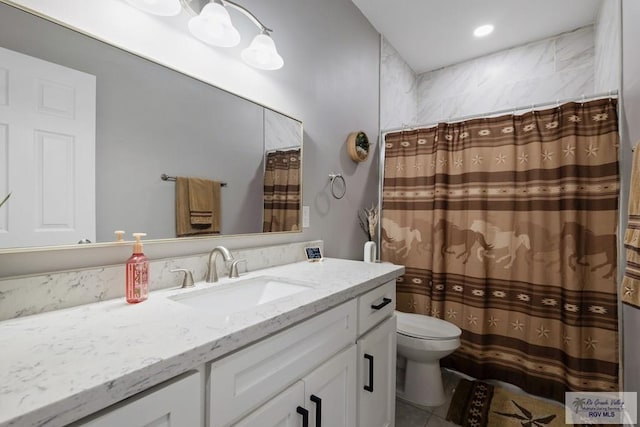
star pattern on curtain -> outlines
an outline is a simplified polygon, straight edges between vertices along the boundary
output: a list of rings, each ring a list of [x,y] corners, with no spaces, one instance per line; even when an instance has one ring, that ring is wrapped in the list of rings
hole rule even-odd
[[[576,147],[572,145],[567,145],[563,150],[565,158],[566,157],[572,156],[575,157],[575,153]]]
[[[477,325],[478,323],[478,317],[471,314],[466,318],[470,326],[471,325]]]
[[[540,325],[537,329],[538,337],[541,338],[549,338],[550,330],[545,328],[544,325]]]
[[[523,331],[524,329],[524,323],[519,321],[520,320],[516,320],[516,321],[511,323],[511,326],[512,324],[514,330]]]
[[[593,144],[589,144],[589,147],[585,149],[585,151],[587,155],[587,157],[597,157],[598,147],[594,146]]]
[[[593,337],[588,337],[585,341],[585,345],[587,349],[591,350],[595,350],[597,347],[598,341],[592,338]]]

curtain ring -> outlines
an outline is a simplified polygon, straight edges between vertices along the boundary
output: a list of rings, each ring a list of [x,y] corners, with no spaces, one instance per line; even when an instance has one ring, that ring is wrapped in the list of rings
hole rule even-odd
[[[346,187],[346,182],[342,174],[329,174],[329,176],[331,184],[331,192],[334,198],[338,199],[342,199],[345,195],[347,186]],[[341,195],[337,195],[335,188],[335,182],[337,179],[341,180],[344,188]]]

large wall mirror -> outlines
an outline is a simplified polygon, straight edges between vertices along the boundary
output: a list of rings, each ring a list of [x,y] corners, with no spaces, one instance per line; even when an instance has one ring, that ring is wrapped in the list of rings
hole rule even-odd
[[[219,233],[225,235],[300,230],[302,123],[296,120],[203,82],[4,3],[0,3],[0,201],[8,191],[12,196],[0,210],[0,249],[68,245],[84,239],[97,243],[115,241],[114,230],[125,230],[129,239],[132,232],[147,232],[147,239],[177,238],[176,211],[186,207],[176,201],[176,177],[201,178],[219,182],[219,209],[213,208],[220,222]],[[186,202],[200,203],[186,197]]]

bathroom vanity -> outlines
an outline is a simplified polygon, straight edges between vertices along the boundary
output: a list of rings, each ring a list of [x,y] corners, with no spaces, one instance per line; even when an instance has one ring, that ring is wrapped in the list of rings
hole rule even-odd
[[[395,317],[395,280],[405,268],[387,263],[370,264],[354,261],[328,259],[317,263],[301,262],[252,272],[235,279],[223,279],[217,284],[198,283],[195,289],[174,289],[152,292],[148,301],[132,306],[119,299],[0,322],[0,344],[4,348],[0,374],[0,426],[114,426],[246,426],[382,427],[394,424],[396,336]],[[225,302],[216,308],[216,299]]]

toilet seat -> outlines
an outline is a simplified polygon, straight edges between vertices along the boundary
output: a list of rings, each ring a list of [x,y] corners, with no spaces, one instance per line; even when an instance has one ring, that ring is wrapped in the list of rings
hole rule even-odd
[[[406,336],[420,339],[437,340],[448,340],[458,338],[462,332],[457,326],[449,322],[436,318],[424,315],[400,312],[396,311],[397,321],[397,332]]]

